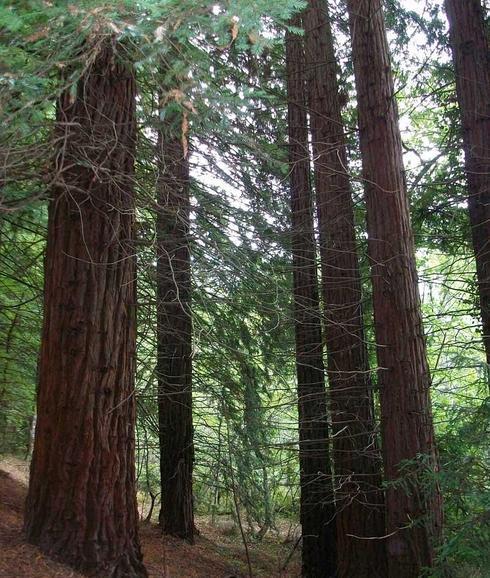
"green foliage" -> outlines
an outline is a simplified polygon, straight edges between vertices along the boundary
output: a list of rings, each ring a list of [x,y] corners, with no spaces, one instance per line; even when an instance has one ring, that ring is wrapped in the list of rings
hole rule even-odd
[[[155,224],[153,211],[157,170],[154,160],[155,127],[178,109],[188,114],[192,173],[192,257],[194,344],[195,497],[198,514],[236,514],[234,497],[252,535],[259,537],[285,517],[297,522],[298,502],[297,423],[289,245],[285,79],[283,32],[291,13],[305,4],[296,0],[201,3],[173,0],[54,2],[20,0],[0,5],[0,210],[5,208],[0,223],[0,451],[26,454],[34,405],[42,313],[43,267],[47,198],[52,184],[55,102],[62,89],[72,90],[103,36],[115,35],[124,41],[125,52],[119,57],[134,60],[139,83],[137,177],[138,341],[137,360],[138,428],[138,482],[141,495],[159,493],[155,360]],[[397,87],[429,356],[433,380],[433,407],[442,468],[439,479],[424,477],[425,483],[441,483],[445,500],[446,540],[439,553],[439,576],[483,576],[488,566],[489,517],[488,372],[482,352],[465,191],[454,84],[440,2],[425,2],[426,10],[405,9],[403,0],[387,2],[390,37],[396,49]],[[364,310],[373,368],[375,364],[362,184],[355,181],[356,214],[366,298]],[[346,95],[354,96],[343,2],[334,2],[335,30],[342,66],[339,73]],[[400,483],[410,491],[410,477],[426,475],[422,459],[407,465]],[[358,142],[354,129],[348,135],[351,172],[359,174]],[[350,101],[344,111],[347,127],[355,127],[355,108]]]
[[[24,456],[28,454],[29,449],[32,421],[35,414],[35,387],[40,336],[42,291],[45,212],[38,207],[33,207],[19,213],[3,215],[0,221],[0,264],[2,272],[0,278],[0,452],[17,453]]]

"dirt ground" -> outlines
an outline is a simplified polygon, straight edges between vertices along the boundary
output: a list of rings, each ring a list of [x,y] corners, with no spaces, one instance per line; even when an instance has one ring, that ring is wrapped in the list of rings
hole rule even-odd
[[[177,539],[162,536],[158,528],[150,524],[141,524],[140,533],[145,563],[151,578],[244,578],[249,576],[243,545],[239,537],[227,527],[212,526],[206,518],[198,518],[197,524],[200,534],[193,546]],[[22,533],[23,510],[28,481],[28,467],[26,463],[15,458],[0,458],[0,578],[84,578],[80,574],[44,556],[36,547],[26,543]],[[298,552],[294,553],[285,570],[281,570],[293,548],[293,543],[285,543],[279,538],[266,538],[258,544],[250,544],[249,548],[254,578],[297,578],[300,574]]]

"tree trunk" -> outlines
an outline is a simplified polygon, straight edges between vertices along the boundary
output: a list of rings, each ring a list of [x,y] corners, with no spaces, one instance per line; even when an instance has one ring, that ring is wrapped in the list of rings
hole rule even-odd
[[[434,559],[433,542],[439,539],[442,523],[441,496],[432,475],[438,470],[429,394],[430,380],[420,307],[414,248],[406,190],[398,119],[381,0],[348,0],[355,77],[357,91],[360,139],[367,208],[367,222],[372,279],[381,409],[384,466],[386,479],[389,483],[386,493],[387,527],[387,551],[390,577],[418,577],[423,566],[431,567]],[[404,466],[404,460],[411,460],[411,467]]]
[[[162,501],[160,520],[164,532],[193,542],[194,532],[192,483],[193,455],[192,392],[192,347],[191,288],[189,236],[190,203],[189,190],[189,165],[185,129],[185,113],[178,109],[178,103],[172,102],[167,107],[167,116],[159,132],[159,152],[160,170],[158,186],[157,241],[157,335],[158,347],[157,370],[159,394],[158,398],[160,445],[160,462]]]
[[[313,220],[312,199],[309,175],[309,160],[304,75],[304,56],[302,38],[288,32],[286,42],[290,176],[292,225],[293,279],[298,396],[300,481],[301,487],[300,519],[302,527],[303,546],[302,553],[302,574],[304,578],[317,578],[335,575],[336,564],[334,511],[331,471],[328,448],[328,431],[321,329]],[[293,25],[297,26],[302,24],[297,18]]]
[[[476,264],[486,362],[490,365],[490,50],[484,12],[480,0],[446,0],[446,11],[450,26],[450,38],[456,77],[456,86],[462,122],[465,163],[468,185],[468,206]]]
[[[385,541],[365,539],[384,535],[383,495],[381,491],[381,456],[377,444],[373,405],[373,395],[366,343],[364,339],[361,286],[356,241],[352,195],[347,167],[347,158],[337,76],[337,65],[329,20],[327,3],[319,0],[309,0],[304,19],[307,88],[313,151],[317,209],[320,237],[320,244],[330,398],[334,434],[333,443],[333,460],[335,472],[338,577],[386,577]]]
[[[45,267],[44,321],[39,371],[38,417],[25,520],[26,537],[47,554],[89,574],[102,577],[146,577],[138,539],[134,465],[135,455],[134,429],[135,419],[134,374],[135,337],[135,264],[132,245],[134,215],[133,168],[135,145],[135,80],[132,67],[120,61],[117,43],[109,38],[93,49],[98,51],[77,84],[75,96],[69,89],[63,93],[58,104],[56,179],[49,208],[48,237]]]

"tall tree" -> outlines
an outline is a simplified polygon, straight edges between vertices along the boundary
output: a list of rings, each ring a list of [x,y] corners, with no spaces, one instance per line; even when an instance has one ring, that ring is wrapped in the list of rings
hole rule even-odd
[[[328,359],[328,372],[333,429],[333,460],[335,472],[338,577],[386,576],[385,544],[383,540],[365,539],[384,535],[383,495],[381,491],[381,457],[376,440],[372,384],[363,327],[361,284],[357,252],[352,194],[348,172],[345,136],[341,111],[336,58],[326,1],[309,0],[304,16],[306,69],[308,101],[312,139],[317,210],[320,236],[323,298],[325,310],[325,331]]]
[[[368,249],[371,267],[380,395],[384,466],[388,486],[386,492],[386,527],[389,576],[408,577],[419,576],[423,566],[432,566],[434,558],[434,542],[440,536],[442,521],[441,498],[433,477],[438,468],[430,403],[430,379],[421,314],[413,239],[405,181],[398,116],[381,0],[348,0],[354,69],[358,103],[358,117],[367,209]]]
[[[187,143],[187,118],[182,106],[169,92],[164,97],[165,116],[160,126],[158,141],[159,175],[158,183],[157,242],[157,363],[162,507],[159,519],[164,532],[194,542],[194,533],[192,481],[193,455],[192,388],[192,346],[191,285],[189,234],[190,204],[189,189],[189,163]]]
[[[488,29],[480,0],[467,0],[463,2],[456,0],[446,0],[445,5],[450,27],[450,39],[456,76],[456,87],[461,116],[468,188],[468,205],[474,251],[475,255],[484,344],[487,364],[490,364],[490,50],[488,38]]]
[[[135,264],[132,245],[134,214],[133,169],[135,146],[135,106],[136,88],[133,67],[124,60],[124,50],[113,38],[103,37],[92,47],[88,63],[74,90],[64,90],[58,103],[54,183],[49,211],[45,277],[44,321],[40,359],[36,433],[25,519],[25,529],[29,540],[50,555],[95,576],[128,577],[146,577],[138,540],[134,461]]]
[[[306,578],[316,578],[335,575],[336,562],[333,493],[328,446],[328,432],[321,324],[318,289],[316,254],[313,224],[313,212],[310,176],[304,71],[304,52],[302,39],[289,31],[286,37],[286,52],[291,203],[294,311],[295,319],[296,361],[298,392],[300,483],[301,491],[300,519],[302,527],[302,575]],[[301,25],[301,21],[297,17],[292,24],[296,26]]]

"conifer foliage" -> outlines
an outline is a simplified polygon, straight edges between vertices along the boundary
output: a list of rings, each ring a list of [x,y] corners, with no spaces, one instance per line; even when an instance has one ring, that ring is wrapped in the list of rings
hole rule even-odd
[[[202,3],[186,0],[47,2],[0,2],[0,475],[13,454],[31,465],[23,532],[16,543],[67,565],[66,572],[78,571],[99,578],[135,578],[168,574],[168,560],[180,551],[195,562],[210,549],[236,576],[302,576],[306,578],[398,578],[484,576],[489,565],[488,485],[489,353],[489,120],[488,15],[482,0],[384,0],[264,0]],[[147,541],[156,538],[163,558],[158,568]],[[143,562],[140,538],[149,561]],[[0,543],[6,527],[0,519]]]

